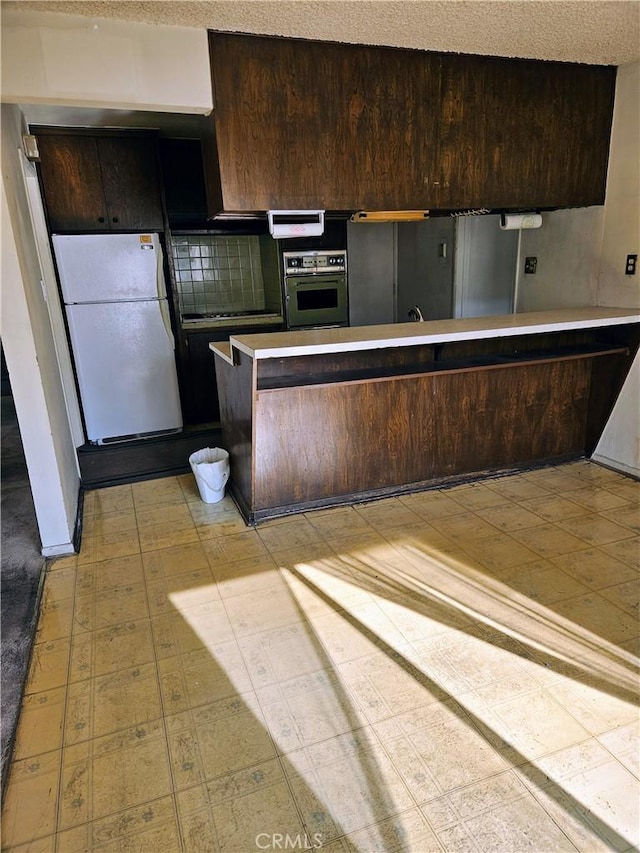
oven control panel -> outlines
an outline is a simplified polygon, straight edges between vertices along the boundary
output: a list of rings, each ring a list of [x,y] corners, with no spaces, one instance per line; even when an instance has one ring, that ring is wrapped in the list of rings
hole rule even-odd
[[[284,272],[285,276],[336,273],[344,273],[346,269],[346,250],[319,250],[313,251],[283,252],[283,258]]]

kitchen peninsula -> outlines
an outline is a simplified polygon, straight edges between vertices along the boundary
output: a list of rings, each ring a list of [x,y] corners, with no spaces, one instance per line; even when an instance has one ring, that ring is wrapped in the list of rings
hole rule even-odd
[[[454,320],[234,336],[228,343],[213,343],[224,443],[231,455],[231,492],[249,524],[303,510],[359,501],[438,486],[466,479],[592,455],[640,343],[640,311],[611,308],[582,308]]]

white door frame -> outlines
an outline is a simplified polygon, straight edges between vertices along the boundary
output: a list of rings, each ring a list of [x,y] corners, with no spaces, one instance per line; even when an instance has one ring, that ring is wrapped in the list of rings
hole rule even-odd
[[[40,266],[43,294],[48,310],[69,423],[75,447],[85,444],[85,439],[71,358],[48,233],[44,208],[35,166],[20,151],[20,159],[25,188]]]

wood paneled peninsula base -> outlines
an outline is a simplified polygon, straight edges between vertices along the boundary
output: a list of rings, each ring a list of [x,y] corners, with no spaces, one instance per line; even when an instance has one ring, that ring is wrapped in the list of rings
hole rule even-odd
[[[506,471],[539,466],[592,455],[639,346],[640,312],[621,309],[585,308],[458,320],[233,336],[228,344],[213,343],[224,444],[231,457],[230,490],[248,523],[314,508],[349,503],[429,488]]]

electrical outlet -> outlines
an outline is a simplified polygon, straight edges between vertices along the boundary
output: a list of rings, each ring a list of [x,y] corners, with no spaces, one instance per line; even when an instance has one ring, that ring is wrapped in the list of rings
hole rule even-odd
[[[537,267],[537,257],[525,257],[524,274],[535,274]]]
[[[638,254],[629,254],[626,259],[625,274],[628,275],[636,275],[637,262]]]

